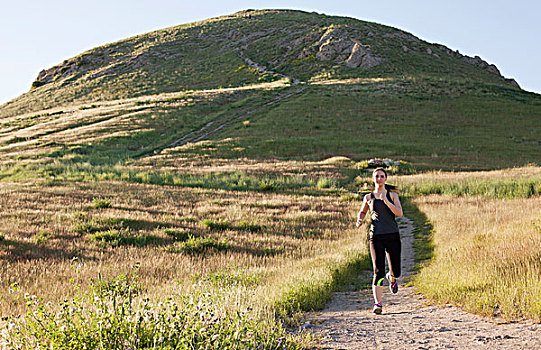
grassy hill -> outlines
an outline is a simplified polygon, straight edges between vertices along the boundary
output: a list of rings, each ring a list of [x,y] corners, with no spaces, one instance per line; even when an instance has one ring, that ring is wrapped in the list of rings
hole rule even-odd
[[[496,67],[476,58],[464,56],[441,45],[425,42],[399,29],[349,18],[285,10],[248,11],[156,31],[92,49],[40,73],[29,92],[0,107],[0,151],[2,164],[21,164],[26,160],[103,163],[114,164],[161,152],[180,157],[319,160],[334,155],[346,155],[357,161],[376,156],[408,160],[419,168],[474,169],[500,168],[539,162],[541,101],[539,95],[523,91],[512,81],[501,76]],[[214,141],[187,148],[177,147],[187,142],[206,139]]]

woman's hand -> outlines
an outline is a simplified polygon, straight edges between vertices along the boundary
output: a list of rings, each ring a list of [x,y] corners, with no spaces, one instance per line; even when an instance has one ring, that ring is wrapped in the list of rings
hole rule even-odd
[[[363,219],[360,215],[358,215],[356,225],[356,227],[360,227],[362,223]],[[364,215],[363,216],[364,218]]]

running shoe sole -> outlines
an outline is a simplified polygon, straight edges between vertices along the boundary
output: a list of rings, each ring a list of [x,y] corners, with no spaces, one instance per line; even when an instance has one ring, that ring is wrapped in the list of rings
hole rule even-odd
[[[382,306],[377,304],[374,304],[373,309],[373,313],[377,314],[378,315],[382,313]]]
[[[394,282],[391,282],[391,277],[390,273],[387,273],[386,278],[388,279],[389,283],[389,288],[392,293],[395,294],[398,292],[398,284],[396,279],[396,277]]]

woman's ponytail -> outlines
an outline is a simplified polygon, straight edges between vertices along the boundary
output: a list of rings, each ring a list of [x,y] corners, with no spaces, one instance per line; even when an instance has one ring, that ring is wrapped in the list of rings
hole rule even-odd
[[[394,185],[386,184],[385,185],[385,189],[390,192],[399,192],[399,187]]]

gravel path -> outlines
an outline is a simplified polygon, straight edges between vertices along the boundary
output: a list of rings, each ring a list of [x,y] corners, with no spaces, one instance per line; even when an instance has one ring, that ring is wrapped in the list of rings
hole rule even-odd
[[[314,349],[541,349],[541,324],[535,324],[530,322],[502,323],[495,319],[486,318],[471,314],[450,305],[443,306],[430,303],[423,297],[415,293],[412,287],[406,287],[401,284],[398,294],[392,294],[386,287],[383,299],[383,313],[377,316],[371,312],[373,301],[371,290],[363,290],[359,292],[342,292],[336,293],[327,308],[320,312],[310,314],[307,318],[307,323],[302,327],[322,339]],[[412,246],[414,225],[410,219],[402,218],[400,223],[402,242],[402,260],[405,279],[413,273],[414,253]],[[404,277],[399,280],[404,283]]]

